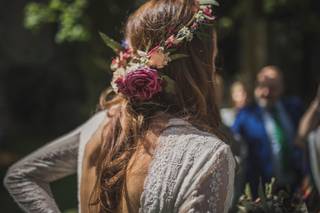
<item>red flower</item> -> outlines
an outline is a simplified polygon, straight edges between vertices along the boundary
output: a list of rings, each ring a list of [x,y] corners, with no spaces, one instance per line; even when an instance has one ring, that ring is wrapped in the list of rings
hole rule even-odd
[[[118,88],[118,92],[119,92],[130,98],[131,100],[138,101],[145,101],[149,100],[156,94],[160,92],[162,88],[161,89],[162,80],[159,78],[157,70],[146,67],[142,68],[140,68],[127,74],[126,76],[118,78],[115,82]]]
[[[196,22],[192,24],[191,29],[196,30],[198,27],[198,22],[197,24]]]
[[[207,6],[203,9],[204,14],[209,17],[213,17],[211,5],[210,7],[209,5]]]
[[[112,60],[111,67],[111,69],[115,70],[121,67],[125,67],[132,57],[133,56],[133,52],[132,49],[127,49],[125,50],[120,52],[119,55],[119,56]]]
[[[167,48],[172,48],[170,47],[174,46],[175,42],[176,42],[175,37],[176,36],[172,35],[165,41],[165,46],[166,44]]]

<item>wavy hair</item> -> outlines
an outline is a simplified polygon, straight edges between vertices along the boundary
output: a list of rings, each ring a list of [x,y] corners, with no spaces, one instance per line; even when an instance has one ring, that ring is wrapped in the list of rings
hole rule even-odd
[[[135,151],[138,144],[142,143],[145,149],[149,150],[151,145],[145,137],[146,132],[151,128],[150,123],[159,112],[164,113],[170,117],[178,117],[186,120],[198,128],[214,134],[221,138],[223,134],[219,133],[220,118],[214,95],[214,61],[216,50],[215,34],[212,27],[205,26],[201,31],[202,35],[196,35],[191,42],[187,42],[176,51],[187,55],[190,57],[170,62],[162,71],[175,81],[175,95],[162,92],[154,97],[151,102],[143,103],[134,103],[119,94],[108,92],[104,98],[103,106],[108,112],[109,121],[104,127],[100,146],[96,152],[97,158],[95,163],[97,178],[91,197],[91,205],[96,208],[95,212],[112,212],[116,210],[125,185],[128,164]],[[150,0],[129,17],[125,29],[125,36],[133,50],[143,50],[150,46],[155,46],[188,23],[193,16],[197,6],[194,0]]]

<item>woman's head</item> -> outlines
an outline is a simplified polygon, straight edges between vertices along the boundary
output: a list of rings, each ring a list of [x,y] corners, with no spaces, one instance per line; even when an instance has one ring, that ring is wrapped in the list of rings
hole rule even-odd
[[[172,33],[176,32],[188,23],[196,12],[195,9],[197,6],[195,0],[151,0],[143,5],[130,16],[127,22],[125,29],[125,36],[130,46],[135,50],[145,50],[149,46],[155,47],[157,45],[162,41],[168,38]]]
[[[107,96],[103,105],[109,112],[110,121],[105,127],[102,143],[99,150],[97,150],[98,157],[96,170],[98,178],[92,195],[93,203],[98,204],[100,210],[112,212],[116,208],[119,197],[125,182],[127,166],[137,144],[141,142],[145,147],[149,147],[145,138],[146,131],[153,131],[149,125],[153,117],[161,112],[173,117],[183,117],[196,126],[216,134],[220,136],[218,129],[220,122],[219,114],[216,106],[214,94],[214,59],[216,51],[215,35],[212,26],[202,26],[190,42],[185,42],[176,49],[176,53],[183,54],[189,56],[171,62],[160,70],[162,72],[175,82],[171,93],[163,89],[147,102],[135,102],[120,94]],[[142,6],[133,14],[129,18],[125,28],[125,36],[134,54],[139,50],[144,51],[148,48],[157,46],[171,35],[178,32],[182,27],[188,24],[198,10],[198,4],[196,0],[150,0]]]
[[[188,57],[171,62],[160,71],[175,81],[175,88],[174,95],[168,94],[165,89],[158,95],[152,101],[164,106],[170,113],[182,113],[189,116],[195,120],[207,118],[215,109],[213,82],[214,64],[214,58],[216,50],[215,41],[215,34],[212,27],[202,26],[199,32],[195,34],[191,42],[184,42],[176,51],[176,53],[187,55]],[[151,0],[143,5],[133,14],[129,18],[125,28],[125,33],[126,39],[134,52],[138,50],[144,51],[148,48],[157,46],[171,35],[178,32],[182,27],[187,25],[198,10],[198,3],[194,0]],[[209,123],[212,126],[217,127],[219,119],[215,116],[212,121],[206,119],[205,123]]]

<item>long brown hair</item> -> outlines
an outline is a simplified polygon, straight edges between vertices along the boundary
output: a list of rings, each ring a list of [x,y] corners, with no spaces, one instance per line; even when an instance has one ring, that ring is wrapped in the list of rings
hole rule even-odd
[[[108,110],[109,120],[104,129],[96,163],[97,180],[91,198],[92,204],[98,208],[97,212],[114,212],[117,208],[125,181],[128,163],[134,152],[138,142],[142,142],[146,149],[149,149],[149,145],[144,138],[146,131],[149,130],[152,119],[158,112],[164,112],[172,117],[181,117],[201,129],[216,134],[219,138],[222,134],[219,132],[220,118],[214,95],[214,54],[216,50],[213,28],[207,26],[201,29],[204,36],[195,35],[191,42],[187,42],[176,51],[186,54],[190,57],[170,62],[162,71],[175,81],[175,95],[162,92],[154,97],[151,103],[135,103],[118,94],[108,93],[103,107]],[[128,19],[125,30],[126,37],[134,51],[139,50],[144,50],[149,46],[153,47],[157,45],[189,22],[195,12],[196,4],[195,0],[150,0],[142,6],[133,14]]]

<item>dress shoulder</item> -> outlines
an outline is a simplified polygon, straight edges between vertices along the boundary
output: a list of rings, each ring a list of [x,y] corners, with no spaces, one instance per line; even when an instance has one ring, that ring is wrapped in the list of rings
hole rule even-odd
[[[140,212],[180,212],[181,208],[199,186],[201,180],[209,174],[209,170],[216,161],[214,158],[223,150],[224,158],[230,158],[231,166],[234,169],[234,161],[229,146],[214,135],[197,129],[187,122],[181,121],[177,121],[162,133],[159,139],[158,146],[154,155],[153,160],[150,165],[148,174],[144,186],[144,191],[141,197],[141,207]]]

